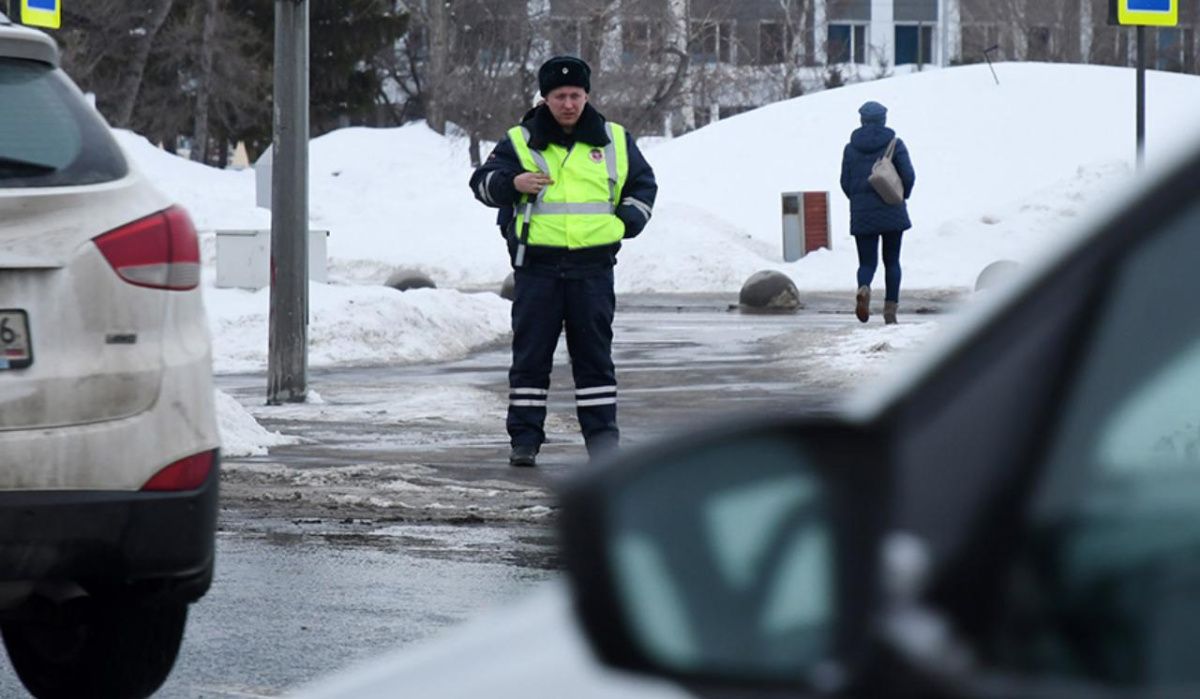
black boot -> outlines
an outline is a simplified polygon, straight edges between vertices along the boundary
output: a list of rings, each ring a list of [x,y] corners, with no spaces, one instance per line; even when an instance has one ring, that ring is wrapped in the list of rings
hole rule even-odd
[[[536,466],[536,457],[539,450],[537,446],[531,445],[514,445],[510,453],[509,462],[511,466],[520,467],[532,467]]]

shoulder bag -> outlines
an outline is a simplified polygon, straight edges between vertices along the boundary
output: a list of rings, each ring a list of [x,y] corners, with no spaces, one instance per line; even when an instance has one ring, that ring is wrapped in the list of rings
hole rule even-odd
[[[876,161],[868,178],[868,182],[882,199],[889,205],[897,205],[904,202],[904,189],[902,181],[892,162],[896,145],[898,138],[893,138],[883,156]]]

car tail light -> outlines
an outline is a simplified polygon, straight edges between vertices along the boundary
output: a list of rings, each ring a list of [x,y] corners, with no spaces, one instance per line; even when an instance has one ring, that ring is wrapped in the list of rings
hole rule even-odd
[[[198,237],[188,215],[182,208],[174,207],[133,222],[95,238],[94,242],[117,274],[126,282],[143,287],[174,290],[190,290],[198,286],[200,277],[200,258]]]
[[[193,490],[200,487],[207,478],[213,466],[215,451],[207,451],[184,458],[169,465],[158,472],[140,489],[144,491],[180,491]]]

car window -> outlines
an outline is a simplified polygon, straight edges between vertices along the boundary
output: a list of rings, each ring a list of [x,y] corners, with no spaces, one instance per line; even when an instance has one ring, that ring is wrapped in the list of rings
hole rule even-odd
[[[93,184],[119,179],[128,173],[127,164],[106,125],[59,71],[41,63],[0,57],[0,188],[54,187]]]
[[[1200,668],[1194,648],[1200,647],[1200,311],[1200,278],[1193,269],[1200,256],[1200,207],[1194,206],[1152,238],[1132,247],[1109,281],[1112,290],[1095,315],[1097,323],[1050,447],[1043,483],[1034,502],[1032,535],[1025,555],[1027,577],[1017,607],[1017,638],[1023,669],[1092,679],[1120,685],[1178,690],[1200,688]]]

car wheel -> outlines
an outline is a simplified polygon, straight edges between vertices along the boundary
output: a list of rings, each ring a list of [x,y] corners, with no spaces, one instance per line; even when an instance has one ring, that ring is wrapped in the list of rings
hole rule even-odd
[[[162,685],[172,668],[181,644],[187,615],[187,604],[183,602],[147,602],[133,598],[82,598],[68,604],[39,610],[29,618],[8,622],[2,625],[3,638],[11,663],[23,684],[38,699],[76,698],[86,696],[102,699],[142,699],[151,695]]]

